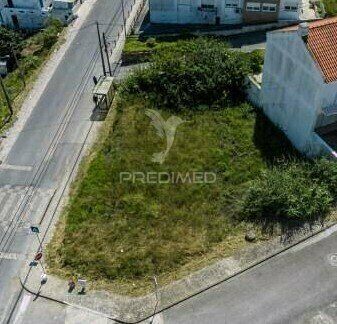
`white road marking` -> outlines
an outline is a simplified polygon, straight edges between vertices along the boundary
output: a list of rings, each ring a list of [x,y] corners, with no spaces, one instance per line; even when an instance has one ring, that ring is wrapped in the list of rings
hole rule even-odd
[[[17,324],[22,322],[23,316],[27,309],[29,305],[32,298],[32,296],[30,295],[25,294],[22,299],[19,309],[15,318],[13,322],[13,324]]]
[[[17,165],[5,164],[1,164],[0,166],[0,170],[3,169],[9,170],[22,171],[32,171],[33,167],[31,166],[23,166]]]
[[[24,198],[23,194],[19,193],[14,193],[9,195],[7,201],[6,199],[5,204],[0,212],[0,219],[5,220],[11,219],[10,216],[11,215],[17,212],[17,207],[19,207],[23,198]]]
[[[0,252],[0,259],[11,260],[21,260],[25,259],[23,255],[21,254],[16,253]]]
[[[19,226],[20,230],[25,227],[28,228],[32,222],[37,222],[45,212],[55,191],[54,189],[45,189],[39,188],[33,191],[33,187],[15,186],[11,186],[7,187],[0,187],[0,235],[2,235],[8,230],[10,226]],[[21,221],[18,224],[17,221]]]

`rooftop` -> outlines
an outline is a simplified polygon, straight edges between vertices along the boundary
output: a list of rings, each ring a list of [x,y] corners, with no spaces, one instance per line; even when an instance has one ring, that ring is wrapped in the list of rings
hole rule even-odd
[[[307,42],[307,45],[310,52],[315,60],[318,64],[321,70],[324,77],[326,83],[337,81],[337,17],[336,17],[308,23],[309,31]],[[280,31],[286,32],[287,31],[296,31],[298,28],[298,26],[294,26],[286,28]]]

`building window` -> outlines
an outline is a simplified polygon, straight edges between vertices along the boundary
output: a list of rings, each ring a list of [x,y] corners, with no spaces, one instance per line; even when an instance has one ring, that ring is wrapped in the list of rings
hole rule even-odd
[[[238,8],[239,6],[239,0],[226,0],[225,7],[228,8]]]
[[[202,4],[201,7],[203,9],[214,9],[214,5],[212,5]]]
[[[285,5],[284,8],[285,11],[290,11],[297,12],[298,10],[298,6],[296,5]]]
[[[260,3],[248,2],[246,6],[246,10],[249,11],[257,12],[261,11],[261,7]]]
[[[264,3],[263,3],[262,7],[262,11],[265,12],[276,12],[276,4]]]

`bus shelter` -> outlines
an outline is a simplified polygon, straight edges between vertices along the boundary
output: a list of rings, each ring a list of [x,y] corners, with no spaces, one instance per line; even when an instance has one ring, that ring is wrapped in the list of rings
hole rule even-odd
[[[101,76],[98,81],[93,90],[93,99],[95,103],[97,108],[104,111],[109,110],[113,100],[115,92],[114,82],[113,81],[113,77],[109,76]]]

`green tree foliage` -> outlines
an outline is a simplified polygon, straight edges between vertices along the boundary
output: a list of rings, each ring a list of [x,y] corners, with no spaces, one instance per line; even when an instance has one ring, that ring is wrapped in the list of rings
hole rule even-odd
[[[12,47],[14,50],[19,51],[22,49],[23,45],[23,37],[19,32],[8,29],[4,27],[0,27],[0,56],[4,56],[12,54],[10,48]]]
[[[262,72],[262,69],[264,61],[265,50],[262,50],[258,49],[256,50],[255,50],[250,53],[248,53],[248,58],[250,62],[250,66],[252,71],[254,74],[258,74]]]
[[[336,16],[337,14],[337,0],[323,0],[323,2],[326,14],[329,16]]]
[[[245,82],[245,78],[251,71],[250,62],[246,55],[229,50],[225,43],[210,39],[200,38],[200,39],[185,41],[179,41],[174,46],[170,46],[169,50],[165,47],[158,51],[153,57],[152,63],[149,68],[140,70],[130,77],[126,83],[124,90],[128,93],[139,93],[150,99],[158,105],[166,107],[170,109],[177,110],[187,107],[190,109],[198,109],[206,107],[217,106],[240,101],[244,98]]]

